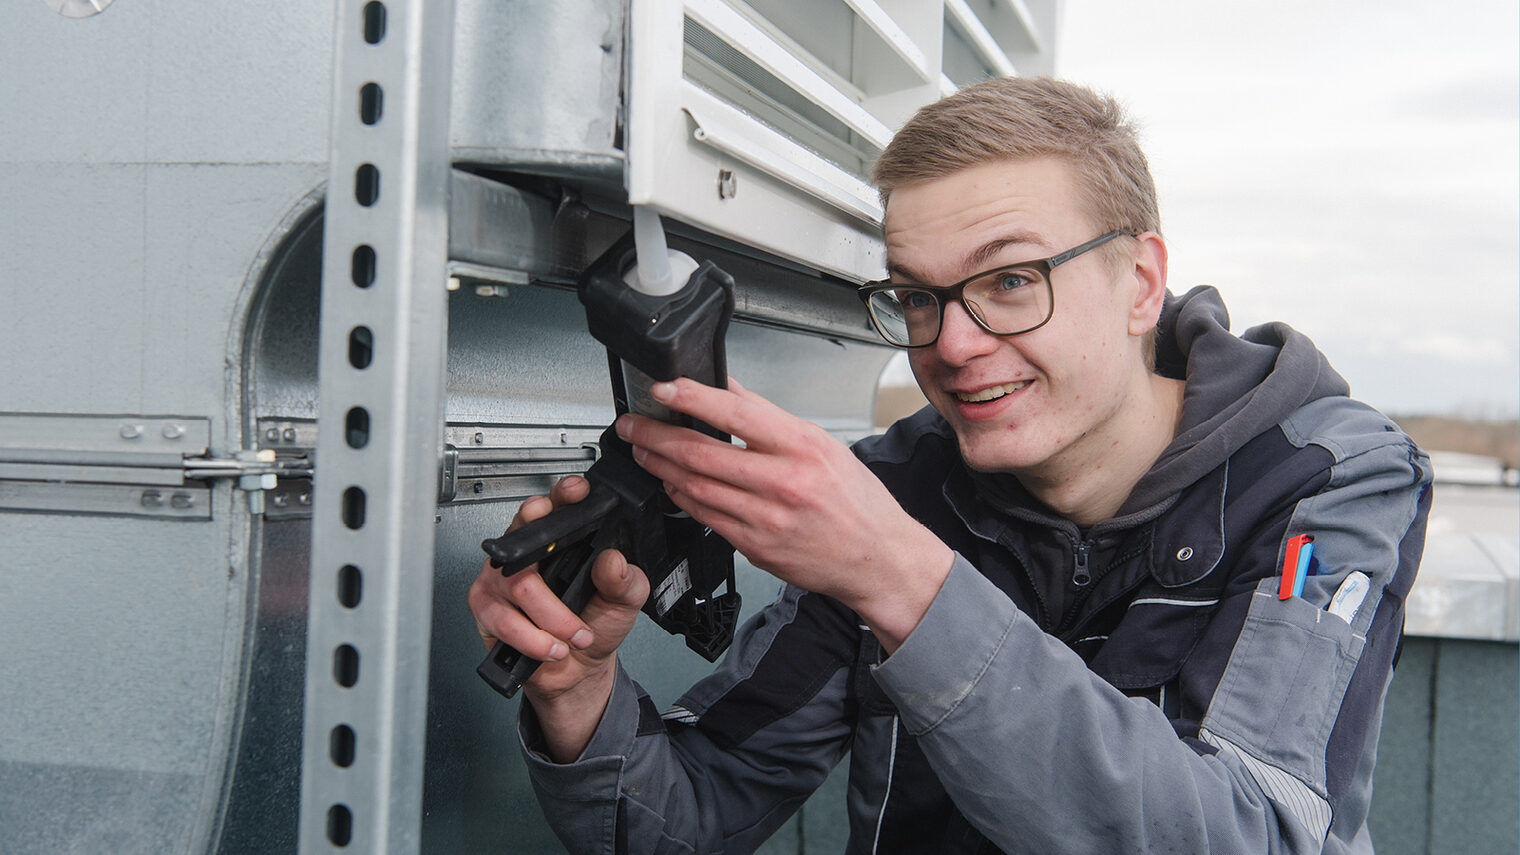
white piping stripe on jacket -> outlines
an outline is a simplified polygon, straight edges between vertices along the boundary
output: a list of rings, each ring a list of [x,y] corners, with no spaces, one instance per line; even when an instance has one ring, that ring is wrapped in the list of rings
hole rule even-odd
[[[876,853],[879,845],[881,829],[885,815],[893,778],[898,737],[899,716],[894,716],[892,722],[892,734],[889,751],[889,763],[881,810],[879,814],[871,849],[872,855]]]
[[[1216,605],[1219,601],[1217,598],[1208,600],[1192,600],[1165,598],[1139,598],[1130,603],[1131,608],[1137,605],[1150,604],[1172,605],[1186,607],[1203,607]]]

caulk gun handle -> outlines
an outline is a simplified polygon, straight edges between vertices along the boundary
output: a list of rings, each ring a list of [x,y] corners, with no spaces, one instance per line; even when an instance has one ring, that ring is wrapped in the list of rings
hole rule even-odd
[[[540,562],[540,571],[552,591],[577,615],[583,611],[595,590],[591,576],[591,569],[598,551],[588,538],[579,541]],[[498,641],[484,661],[477,668],[478,675],[504,697],[512,698],[541,663],[528,657],[505,643]]]

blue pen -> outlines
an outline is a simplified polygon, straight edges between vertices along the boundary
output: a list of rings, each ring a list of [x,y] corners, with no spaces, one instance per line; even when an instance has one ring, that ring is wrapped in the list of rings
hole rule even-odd
[[[1286,600],[1292,597],[1302,595],[1304,578],[1307,574],[1312,554],[1312,543],[1314,539],[1312,535],[1302,534],[1292,537],[1287,541],[1279,583],[1278,594],[1280,600]]]
[[[1295,577],[1292,593],[1294,597],[1302,597],[1305,579],[1307,575],[1313,551],[1313,541],[1312,537],[1305,541],[1299,551]]]

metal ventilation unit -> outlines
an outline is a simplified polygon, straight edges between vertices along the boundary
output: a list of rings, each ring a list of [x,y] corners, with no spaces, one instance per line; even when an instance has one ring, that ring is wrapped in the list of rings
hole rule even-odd
[[[919,107],[966,84],[992,76],[1050,73],[1056,4],[1007,0],[947,0],[943,3],[828,0],[804,4],[782,0],[634,0],[630,25],[628,97],[627,188],[630,203],[653,205],[682,220],[846,279],[875,278],[883,267],[878,232],[882,213],[875,191],[866,183],[870,166],[900,124]]]
[[[880,208],[865,176],[893,129],[918,106],[987,75],[1048,73],[1057,12],[1054,0],[275,0],[263,3],[14,0],[0,29],[0,205],[0,659],[0,850],[9,853],[554,852],[558,846],[536,809],[516,747],[515,710],[474,677],[481,650],[463,596],[481,564],[480,540],[500,532],[520,501],[595,460],[595,440],[612,417],[607,362],[569,285],[627,227],[632,203],[662,212],[674,247],[717,263],[737,279],[728,366],[746,385],[847,441],[870,432],[875,381],[891,352],[879,344],[850,286],[881,274]],[[708,667],[676,639],[641,626],[621,652],[652,694],[669,699]],[[842,775],[777,835],[772,851],[839,851]],[[776,581],[744,565],[738,583],[748,604],[770,600]]]

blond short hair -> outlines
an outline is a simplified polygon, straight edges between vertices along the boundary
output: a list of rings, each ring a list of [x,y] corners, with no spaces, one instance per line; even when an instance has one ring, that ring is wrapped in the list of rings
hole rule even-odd
[[[1118,102],[1084,87],[1057,79],[1004,77],[973,85],[920,109],[896,134],[873,166],[872,178],[885,205],[894,189],[999,160],[1053,157],[1066,161],[1074,170],[1085,208],[1100,233],[1116,230],[1159,233],[1160,223],[1155,186],[1135,131]]]

